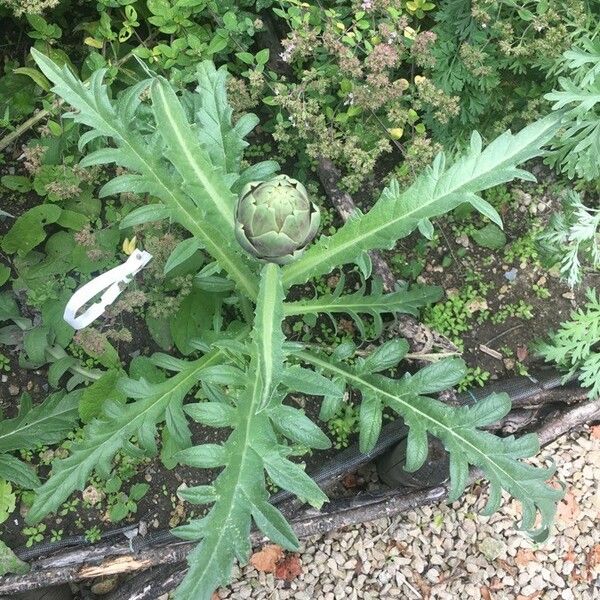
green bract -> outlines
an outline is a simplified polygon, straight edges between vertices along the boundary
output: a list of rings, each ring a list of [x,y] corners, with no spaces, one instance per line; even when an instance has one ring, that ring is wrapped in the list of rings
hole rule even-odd
[[[259,259],[280,264],[285,264],[300,256],[303,250],[314,237],[317,232],[320,221],[320,210],[310,201],[306,189],[300,182],[285,175],[279,175],[266,182],[250,182],[242,190],[237,204],[235,231],[238,241],[245,250]]]

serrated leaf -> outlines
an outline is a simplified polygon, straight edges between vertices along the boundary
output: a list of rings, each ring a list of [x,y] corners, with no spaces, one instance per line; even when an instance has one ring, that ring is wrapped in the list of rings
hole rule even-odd
[[[369,315],[374,319],[375,336],[379,336],[384,325],[380,315],[402,313],[418,315],[419,308],[440,300],[442,293],[442,289],[436,286],[414,286],[409,290],[404,289],[393,293],[383,293],[381,279],[372,281],[371,290],[367,295],[365,286],[351,294],[342,294],[343,284],[339,286],[332,294],[321,295],[314,299],[306,299],[284,303],[285,316],[304,316],[312,314],[317,315],[323,313],[331,315],[340,313],[349,315],[355,322],[362,336],[366,338],[366,328],[361,315]]]
[[[428,440],[426,428],[415,421],[412,421],[409,430],[407,438],[406,463],[404,469],[408,472],[415,472],[424,465],[428,455]]]
[[[291,390],[305,394],[318,396],[335,395],[339,394],[339,386],[319,373],[310,369],[306,369],[298,365],[294,365],[284,369],[282,377],[282,382]]]
[[[112,138],[118,144],[120,152],[111,154],[117,160],[123,159],[136,174],[121,175],[104,186],[100,193],[120,193],[124,191],[151,194],[159,198],[172,213],[172,218],[188,229],[200,242],[237,284],[242,292],[251,299],[255,299],[257,294],[256,279],[245,257],[240,254],[237,245],[223,243],[224,232],[233,231],[233,222],[227,222],[225,230],[204,217],[202,212],[182,189],[181,180],[162,164],[154,146],[146,143],[140,134],[131,130],[131,114],[119,114],[108,96],[103,80],[105,70],[94,71],[87,87],[73,75],[66,66],[61,67],[35,49],[31,49],[32,56],[44,74],[55,85],[52,89],[77,111],[69,114],[74,120],[93,128],[98,137]],[[159,102],[163,99],[155,95]]]
[[[192,237],[182,241],[177,245],[169,256],[165,264],[163,272],[166,274],[183,263],[194,255],[197,251],[201,249],[201,245],[197,239]]]
[[[384,371],[396,367],[408,352],[409,348],[408,342],[404,339],[396,339],[385,342],[377,347],[367,358],[360,362],[358,367],[362,373],[371,373]]]
[[[210,504],[216,501],[218,498],[215,488],[211,485],[201,485],[203,486],[181,487],[177,490],[178,497],[194,504]]]
[[[411,377],[406,375],[401,379],[395,380],[379,375],[358,374],[350,367],[332,362],[308,352],[299,352],[298,357],[336,376],[344,377],[348,384],[360,390],[365,397],[377,396],[383,404],[401,415],[409,429],[407,468],[418,468],[426,456],[426,433],[441,439],[450,456],[451,468],[458,480],[452,483],[452,499],[463,489],[466,481],[465,464],[479,467],[490,481],[490,494],[487,507],[488,513],[498,508],[503,488],[522,503],[523,509],[522,527],[532,530],[537,512],[541,515],[540,531],[547,529],[552,522],[559,500],[564,496],[564,490],[557,489],[546,483],[555,470],[534,467],[519,460],[534,455],[539,449],[537,438],[533,433],[517,439],[513,437],[502,438],[477,428],[475,424],[486,423],[506,413],[510,406],[505,394],[492,395],[481,405],[454,407],[424,395],[430,391],[440,390],[442,383],[455,381],[461,369],[455,359],[443,360],[420,371]],[[448,374],[444,374],[445,364],[448,368]],[[437,381],[430,381],[435,376]]]
[[[18,485],[25,489],[35,489],[41,484],[35,472],[31,466],[20,460],[10,454],[6,454],[0,453],[0,477]],[[30,444],[33,446],[33,439]]]
[[[378,396],[365,394],[361,402],[359,410],[359,422],[360,428],[359,444],[361,453],[367,453],[374,447],[379,437],[381,431],[383,415],[383,406]]]
[[[227,173],[239,173],[243,150],[248,144],[243,139],[258,123],[257,117],[249,114],[244,115],[235,125],[231,124],[233,112],[227,100],[226,82],[227,72],[225,66],[217,70],[212,62],[204,61],[198,64],[197,70],[198,84],[197,91],[201,100],[199,105],[195,107],[195,116],[200,128],[198,133],[215,167],[223,169]]]
[[[292,528],[287,522],[279,510],[266,501],[252,504],[251,513],[254,520],[258,528],[274,542],[286,549],[292,551],[297,550],[299,546],[298,540]]]
[[[326,274],[336,267],[353,262],[365,251],[391,248],[396,241],[410,234],[422,219],[430,219],[452,210],[465,201],[473,204],[473,197],[478,198],[475,206],[479,211],[485,204],[475,193],[517,178],[529,177],[526,171],[518,169],[517,165],[539,155],[543,145],[550,141],[560,126],[560,117],[553,115],[528,126],[516,134],[504,133],[482,150],[476,144],[450,167],[446,168],[443,154],[439,155],[431,166],[406,191],[401,192],[398,183],[394,181],[385,189],[379,199],[367,214],[352,217],[332,236],[322,238],[308,249],[300,258],[284,267],[283,280],[284,287],[305,282],[308,278]]]
[[[184,406],[185,412],[193,419],[197,422],[214,427],[229,427],[233,426],[237,423],[236,408],[222,402],[202,402],[195,404],[188,404]]]
[[[151,98],[157,126],[169,149],[167,156],[181,176],[187,192],[193,200],[205,213],[205,218],[212,221],[213,226],[221,230],[222,239],[234,244],[233,217],[235,198],[225,184],[225,174],[220,163],[213,162],[205,149],[194,135],[181,104],[169,83],[162,78],[156,78],[151,85]],[[206,94],[206,102],[210,102],[210,97]],[[223,106],[228,107],[226,99]]]
[[[106,401],[124,402],[127,397],[117,389],[117,381],[122,375],[118,370],[108,370],[97,380],[83,390],[79,404],[79,415],[85,424],[101,414],[103,406]]]
[[[175,459],[181,464],[201,468],[211,468],[223,466],[227,463],[227,451],[223,446],[216,444],[203,444],[203,445],[191,447],[181,451],[175,455]]]
[[[152,205],[143,206],[135,209],[123,217],[119,225],[119,229],[123,229],[143,224],[150,222],[154,222],[166,219],[171,219],[173,216],[173,212],[171,209],[159,204],[150,204]]]
[[[506,236],[502,230],[495,224],[488,224],[482,228],[473,232],[471,236],[478,245],[490,249],[498,249],[502,247],[506,244]]]
[[[51,444],[61,441],[75,426],[78,419],[77,408],[81,392],[76,391],[66,394],[59,392],[51,395],[43,402],[28,409],[22,409],[17,417],[0,421],[0,452],[5,451],[28,449],[32,449],[39,445]]]

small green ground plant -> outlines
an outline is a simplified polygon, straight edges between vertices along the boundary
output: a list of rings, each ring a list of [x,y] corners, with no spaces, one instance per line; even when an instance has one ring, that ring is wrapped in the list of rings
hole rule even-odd
[[[468,371],[462,359],[446,359],[394,379],[381,373],[400,366],[409,346],[398,338],[376,346],[369,355],[357,357],[354,344],[346,343],[332,349],[285,340],[282,325],[286,317],[301,314],[347,314],[356,320],[415,311],[424,301],[404,289],[386,294],[376,285],[357,292],[292,299],[290,289],[348,265],[357,265],[368,279],[371,271],[368,251],[388,248],[417,229],[431,238],[434,218],[466,202],[501,227],[500,215],[478,194],[496,184],[533,177],[518,165],[540,154],[559,126],[555,115],[533,124],[514,135],[508,131],[484,148],[480,136],[474,132],[468,152],[450,166],[442,153],[407,190],[392,180],[367,214],[357,214],[330,236],[322,236],[307,249],[319,215],[300,182],[275,174],[277,166],[272,160],[241,168],[245,137],[259,120],[246,113],[234,123],[226,95],[226,72],[205,61],[198,66],[196,92],[178,92],[169,81],[148,71],[147,78],[112,98],[103,82],[104,70],[95,71],[88,84],[37,51],[33,58],[72,111],[68,116],[87,128],[78,143],[86,153],[81,166],[116,165],[120,172],[102,187],[101,197],[128,193],[145,194],[149,201],[124,217],[121,227],[168,219],[191,234],[175,246],[165,268],[172,268],[197,252],[209,259],[199,277],[210,273],[216,286],[190,305],[190,315],[203,314],[205,302],[216,308],[187,341],[189,352],[186,358],[158,352],[150,360],[163,376],[147,379],[139,371],[119,372],[91,385],[103,390],[79,438],[71,445],[69,457],[53,461],[51,476],[38,490],[26,519],[32,526],[60,507],[74,490],[83,489],[93,472],[108,478],[116,453],[157,454],[157,425],[164,423],[161,455],[167,463],[221,469],[212,484],[179,488],[181,500],[210,507],[205,514],[174,530],[179,537],[199,542],[189,557],[189,571],[174,596],[182,600],[208,600],[216,587],[227,584],[235,560],[247,561],[251,551],[250,532],[253,524],[286,549],[298,549],[298,539],[281,513],[269,501],[267,479],[319,509],[328,498],[292,457],[296,445],[321,450],[332,445],[325,433],[303,412],[287,401],[290,392],[323,398],[324,406],[338,406],[348,387],[360,392],[359,433],[361,451],[371,450],[380,434],[384,410],[401,416],[409,428],[406,470],[416,471],[427,459],[429,434],[441,439],[450,455],[451,499],[458,498],[467,485],[470,465],[479,467],[491,483],[486,514],[498,509],[504,489],[523,504],[522,527],[537,535],[546,534],[563,492],[548,483],[554,469],[534,467],[522,461],[539,451],[537,436],[499,438],[481,428],[507,414],[511,404],[506,394],[494,394],[470,407],[452,407],[431,396],[461,382]],[[223,443],[192,444],[188,418],[208,426],[230,429]],[[226,307],[236,307],[235,317],[227,316]]]

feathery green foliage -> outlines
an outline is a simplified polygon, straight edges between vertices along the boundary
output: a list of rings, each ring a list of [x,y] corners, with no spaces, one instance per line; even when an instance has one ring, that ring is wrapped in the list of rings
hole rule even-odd
[[[552,150],[546,161],[571,178],[575,176],[589,180],[597,179],[600,175],[600,163],[597,158],[600,153],[600,40],[582,39],[579,45],[565,52],[559,68],[563,71],[567,71],[569,75],[557,78],[560,88],[545,95],[546,99],[554,103],[552,109],[565,111],[561,130],[552,146]]]
[[[594,399],[600,397],[600,302],[596,290],[590,288],[586,293],[587,301],[584,307],[577,310],[572,313],[569,321],[562,323],[558,331],[550,335],[550,342],[540,342],[537,346],[538,353],[548,362],[554,363],[568,371],[565,379],[571,379],[576,373],[583,387],[589,388],[589,398]]]
[[[540,241],[544,250],[548,254],[550,259],[560,263],[560,270],[561,274],[572,288],[581,282],[583,268],[588,265],[593,269],[600,267],[600,210],[587,207],[583,202],[580,195],[574,191],[569,191],[562,201],[562,211],[552,215],[548,227],[540,236]]]
[[[333,236],[323,237],[300,258],[284,267],[248,258],[234,242],[234,200],[245,182],[271,176],[275,165],[267,161],[240,173],[244,137],[256,123],[255,117],[242,117],[234,126],[225,95],[225,72],[209,63],[198,65],[198,92],[179,94],[164,78],[152,77],[110,100],[99,71],[92,76],[88,87],[44,56],[34,52],[34,58],[59,95],[77,111],[70,116],[92,129],[81,136],[81,148],[93,140],[105,145],[84,158],[84,164],[114,163],[127,171],[104,186],[102,193],[143,192],[161,200],[134,211],[124,221],[128,225],[167,217],[179,223],[194,236],[176,247],[167,264],[169,269],[199,250],[212,262],[196,278],[201,282],[221,270],[236,286],[221,286],[218,291],[239,306],[246,322],[222,327],[223,315],[213,314],[213,322],[192,336],[185,332],[186,348],[205,353],[191,362],[160,353],[152,358],[155,365],[174,374],[156,383],[132,376],[118,378],[114,398],[102,404],[100,416],[89,423],[68,458],[54,462],[51,476],[39,490],[27,519],[33,523],[58,506],[73,490],[82,488],[93,471],[106,474],[117,451],[156,454],[156,424],[164,421],[170,459],[193,467],[222,469],[211,485],[179,489],[180,497],[192,503],[212,505],[206,515],[174,530],[179,536],[200,542],[189,558],[190,570],[175,595],[180,600],[208,600],[216,587],[227,583],[234,560],[247,561],[250,551],[249,535],[252,523],[283,548],[297,548],[296,535],[278,510],[269,503],[265,472],[276,485],[319,508],[327,498],[299,464],[291,460],[293,444],[323,450],[331,445],[326,435],[300,410],[285,402],[289,392],[324,397],[322,414],[330,413],[340,402],[347,386],[361,391],[363,398],[360,410],[361,446],[366,451],[377,442],[385,406],[400,414],[410,427],[408,468],[415,470],[426,460],[429,434],[440,438],[450,452],[453,498],[465,488],[469,464],[480,467],[492,483],[488,509],[496,509],[502,488],[524,503],[524,527],[531,528],[537,512],[542,515],[542,529],[548,528],[561,493],[543,483],[553,472],[518,462],[537,451],[534,437],[501,439],[479,430],[508,411],[506,396],[493,396],[469,409],[451,408],[428,396],[460,382],[466,369],[462,360],[445,360],[397,380],[377,373],[396,369],[409,349],[405,340],[393,340],[377,347],[368,357],[356,357],[353,344],[340,345],[330,356],[306,352],[285,341],[282,325],[285,315],[347,313],[361,326],[363,314],[373,318],[381,331],[383,314],[415,313],[419,307],[437,297],[439,289],[403,289],[384,295],[379,282],[345,295],[341,284],[331,295],[285,303],[287,288],[363,258],[366,251],[390,246],[416,229],[431,233],[431,219],[467,202],[500,226],[500,216],[477,193],[514,178],[533,179],[517,165],[539,154],[557,129],[558,117],[547,118],[514,135],[507,132],[483,150],[481,138],[474,133],[469,153],[447,168],[443,155],[405,192],[393,181],[366,215],[357,214]],[[224,443],[192,446],[187,417],[209,426],[231,429]],[[151,107],[141,105],[149,88]],[[187,400],[195,389],[199,399]]]

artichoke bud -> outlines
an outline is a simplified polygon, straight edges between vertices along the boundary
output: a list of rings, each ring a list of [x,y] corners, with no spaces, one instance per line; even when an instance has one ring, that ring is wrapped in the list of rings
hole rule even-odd
[[[320,221],[320,210],[310,201],[306,189],[300,182],[285,175],[279,175],[268,181],[248,183],[242,190],[237,204],[235,230],[238,242],[247,252],[260,259],[279,264],[285,264],[299,257],[304,249],[316,235]]]

